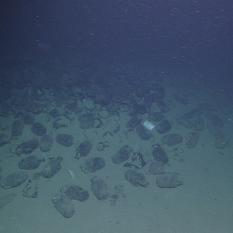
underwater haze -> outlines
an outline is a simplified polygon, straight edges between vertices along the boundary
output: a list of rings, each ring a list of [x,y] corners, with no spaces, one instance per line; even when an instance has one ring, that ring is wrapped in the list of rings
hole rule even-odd
[[[101,1],[85,0],[30,0],[2,2],[0,27],[0,233],[152,233],[229,233],[233,232],[233,93],[233,4],[227,0],[140,0],[105,0]]]

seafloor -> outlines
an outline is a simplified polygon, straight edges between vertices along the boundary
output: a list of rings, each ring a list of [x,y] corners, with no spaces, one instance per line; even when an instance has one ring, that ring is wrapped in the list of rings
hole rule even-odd
[[[95,68],[95,72],[73,65],[63,70],[60,63],[49,69],[50,65],[12,67],[2,73],[6,80],[14,80],[14,82],[3,82],[1,86],[0,127],[0,233],[153,233],[233,233],[233,149],[232,145],[233,131],[233,112],[231,96],[217,85],[205,82],[205,77],[188,76],[156,71],[156,68],[112,63],[104,73],[98,63]],[[145,121],[155,127],[151,131],[145,127]]]

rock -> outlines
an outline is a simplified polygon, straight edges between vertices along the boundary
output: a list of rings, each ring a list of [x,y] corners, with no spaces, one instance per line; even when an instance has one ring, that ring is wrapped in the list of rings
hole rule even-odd
[[[120,164],[126,161],[130,158],[131,154],[133,151],[133,149],[129,146],[127,145],[125,145],[121,147],[117,152],[117,153],[112,156],[112,162],[115,164]]]
[[[198,132],[194,132],[195,131],[188,133],[188,134],[185,138],[185,145],[188,146],[186,147],[190,149],[196,147],[196,146],[198,143],[200,137],[200,133]]]
[[[180,135],[176,133],[172,133],[168,134],[162,137],[162,143],[167,145],[168,146],[172,146],[182,143],[183,139],[184,138]]]
[[[29,170],[37,169],[40,165],[43,160],[38,158],[38,157],[34,155],[31,155],[27,157],[22,159],[18,162],[18,166],[20,169]]]
[[[76,159],[80,159],[81,157],[85,157],[89,154],[92,149],[92,143],[91,145],[90,141],[86,140],[79,144],[78,148],[76,149],[76,153],[75,157]]]
[[[61,192],[65,194],[66,196],[72,200],[77,200],[82,202],[87,200],[89,198],[89,194],[88,191],[77,185],[68,185],[64,186],[61,190]]]
[[[85,173],[92,173],[105,167],[105,160],[102,158],[98,157],[94,157],[94,158],[87,159],[84,163],[85,164],[81,165],[81,170]]]
[[[61,169],[61,163],[63,160],[63,158],[61,157],[57,157],[55,158],[51,158],[47,163],[41,172],[41,175],[45,178],[50,178],[57,174]]]
[[[149,140],[152,136],[152,135],[151,131],[150,131],[146,129],[140,124],[136,127],[136,132],[139,137],[143,140]]]
[[[183,185],[183,183],[180,178],[178,173],[174,172],[168,172],[170,173],[166,173],[156,176],[156,183],[158,187],[163,188],[175,188],[179,186]]]
[[[167,155],[164,149],[158,144],[156,144],[153,149],[152,154],[153,158],[157,161],[164,163],[167,163],[169,160]]]
[[[101,178],[97,177],[93,177],[91,180],[91,189],[95,197],[99,200],[106,200],[109,196],[108,188],[106,182]]]
[[[146,179],[146,178],[143,174],[131,169],[130,169],[125,172],[125,179],[134,186],[136,187],[140,186],[141,187],[147,187],[149,184]]]
[[[59,193],[52,198],[52,203],[57,211],[65,218],[70,218],[74,215],[75,211],[75,209],[71,199],[66,196],[66,195],[62,193]]]
[[[31,131],[37,136],[42,136],[46,134],[47,130],[45,126],[39,122],[35,122],[35,124],[34,122],[31,128]]]
[[[79,120],[80,128],[83,129],[87,129],[94,128],[95,126],[95,118],[93,114],[89,113],[85,113],[85,114],[80,115],[78,119]]]
[[[21,136],[23,133],[24,125],[23,121],[19,120],[15,120],[12,125],[11,128],[11,137],[14,138]]]
[[[8,189],[16,187],[24,183],[28,178],[28,177],[27,173],[20,171],[16,172],[15,172],[1,179],[1,187],[5,189]]]
[[[69,147],[73,145],[73,140],[74,142],[73,136],[68,134],[62,133],[60,135],[59,133],[56,137],[56,142],[61,145],[67,147]]]
[[[150,175],[154,175],[163,174],[164,172],[164,162],[158,161],[152,161],[149,166],[148,168],[148,172]]]
[[[10,141],[10,137],[7,135],[3,133],[0,133],[0,147],[5,145],[9,143]]]
[[[163,134],[169,132],[171,129],[171,125],[169,121],[165,119],[161,120],[156,126],[156,129],[158,133]]]
[[[42,136],[40,140],[40,150],[43,152],[49,152],[51,149],[53,145],[53,139],[51,135],[46,134]]]
[[[31,139],[20,144],[16,147],[16,153],[17,155],[28,154],[32,153],[35,149],[37,149],[39,145],[39,141],[38,140],[34,138],[35,139]]]

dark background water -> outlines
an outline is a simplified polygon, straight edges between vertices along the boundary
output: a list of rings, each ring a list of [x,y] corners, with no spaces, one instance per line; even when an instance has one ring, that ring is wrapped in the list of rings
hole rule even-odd
[[[212,83],[214,79],[215,83],[229,89],[232,83],[233,67],[233,3],[228,0],[207,0],[203,1],[193,0],[168,1],[160,0],[156,1],[148,0],[104,0],[100,1],[88,0],[50,0],[46,1],[38,0],[23,0],[19,1],[5,1],[1,6],[1,36],[0,40],[1,56],[1,65],[2,69],[30,61],[35,63],[50,59],[57,59],[67,64],[75,60],[79,66],[84,66],[90,69],[109,66],[109,63],[131,63],[152,66],[160,72],[168,72],[172,74],[187,75],[187,79],[193,75]]]

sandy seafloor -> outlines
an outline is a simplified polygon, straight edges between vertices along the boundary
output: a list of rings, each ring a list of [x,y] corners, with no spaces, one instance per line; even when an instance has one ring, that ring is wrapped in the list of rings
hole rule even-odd
[[[74,146],[68,148],[60,146],[55,142],[49,154],[60,156],[64,158],[61,171],[50,179],[39,179],[38,183],[39,191],[37,198],[26,198],[22,196],[23,184],[18,187],[10,189],[0,189],[0,203],[5,201],[2,197],[7,194],[15,196],[9,203],[3,205],[0,211],[0,233],[133,233],[233,233],[233,149],[232,145],[233,129],[233,112],[229,107],[225,110],[223,105],[224,101],[221,97],[221,92],[215,92],[214,97],[211,89],[202,88],[198,89],[186,89],[189,99],[187,106],[177,102],[174,97],[174,93],[179,91],[176,86],[171,83],[163,84],[167,93],[166,100],[171,110],[165,116],[172,124],[172,131],[185,136],[188,130],[176,122],[179,116],[201,103],[208,101],[215,105],[219,115],[225,123],[223,130],[230,142],[222,148],[216,148],[214,144],[214,137],[209,129],[204,130],[196,147],[192,149],[187,148],[184,143],[171,147],[165,147],[170,160],[165,170],[179,172],[184,184],[176,188],[160,188],[156,186],[155,175],[148,175],[145,167],[143,172],[150,183],[148,187],[135,187],[126,181],[124,177],[124,167],[111,163],[111,157],[121,145],[127,144],[149,156],[151,145],[160,141],[161,135],[155,132],[149,141],[143,141],[133,131],[128,133],[125,126],[128,119],[128,112],[121,112],[118,117],[113,116],[106,119],[102,128],[96,129],[81,130],[77,121],[72,122],[69,126],[58,130],[60,132],[64,132],[74,135],[75,144],[80,142],[86,137],[94,144],[93,149],[89,156],[102,156],[106,161],[106,166],[94,174],[83,174],[80,169],[80,160],[74,160]],[[72,218],[65,218],[52,206],[51,199],[64,184],[77,184],[91,192],[88,200],[84,202],[73,201],[76,212]],[[123,186],[122,195],[112,204],[110,200],[98,201],[90,190],[90,178],[96,175],[105,178],[110,188],[115,184]],[[12,153],[16,145],[32,136],[29,126],[26,126],[22,135],[19,139],[0,147],[2,173],[8,174],[15,170],[19,170],[16,166],[19,158]],[[108,141],[109,147],[103,152],[97,151],[95,146],[98,142],[103,140],[103,132],[114,129],[116,124],[120,124],[120,131],[113,136],[104,136],[104,141]],[[47,125],[48,132],[52,133],[51,125],[47,117],[42,114],[36,117],[42,123]],[[6,119],[2,118],[2,125],[6,125]],[[11,120],[7,119],[8,124],[11,125]],[[27,173],[32,174],[34,170]]]

